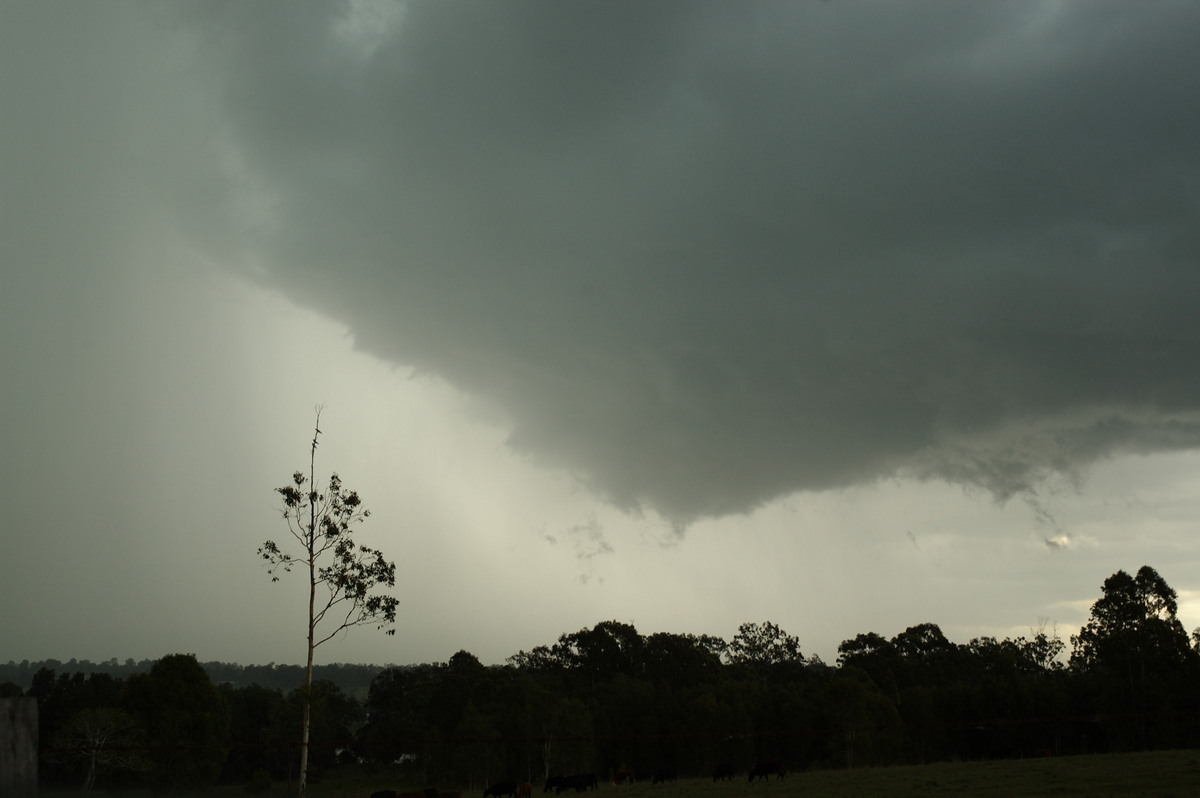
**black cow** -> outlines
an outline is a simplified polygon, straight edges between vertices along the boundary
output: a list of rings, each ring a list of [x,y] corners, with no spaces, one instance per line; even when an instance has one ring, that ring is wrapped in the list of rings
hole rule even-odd
[[[439,798],[436,788],[430,788],[425,790],[404,792],[393,790],[382,790],[371,793],[370,798]]]
[[[515,781],[503,781],[493,784],[484,790],[483,794],[483,798],[501,798],[501,796],[510,796],[510,798],[516,798],[517,784]]]
[[[749,773],[748,781],[753,782],[756,777],[766,781],[771,775],[775,775],[777,779],[782,779],[785,774],[785,769],[781,760],[774,759],[772,760],[764,760],[757,763]]]
[[[563,780],[563,776],[551,776],[546,779],[543,792],[548,792],[553,789],[557,789]]]
[[[715,769],[713,775],[713,782],[728,780],[733,781],[735,774],[734,766],[730,763],[721,763]]]
[[[556,794],[560,794],[566,790],[574,789],[577,793],[581,793],[589,789],[598,789],[598,776],[594,773],[587,774],[576,774],[562,778],[556,788]]]
[[[662,782],[673,781],[677,781],[677,772],[676,768],[670,767],[660,767],[655,770],[652,781],[653,785]]]
[[[394,798],[439,798],[439,794],[437,788],[427,788],[422,790],[403,792],[392,792],[391,797]]]
[[[382,790],[371,793],[370,798],[440,798],[437,788],[428,788],[424,790],[404,792],[393,790]],[[441,796],[447,796],[448,794],[442,792]]]

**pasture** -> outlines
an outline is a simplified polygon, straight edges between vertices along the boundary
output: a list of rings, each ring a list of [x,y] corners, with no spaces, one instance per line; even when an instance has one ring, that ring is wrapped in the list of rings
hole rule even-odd
[[[980,762],[967,762],[789,773],[785,779],[748,783],[744,772],[733,782],[712,783],[711,779],[682,778],[674,782],[653,785],[648,782],[618,786],[602,781],[598,789],[581,795],[593,798],[925,798],[940,796],[962,798],[1190,798],[1200,795],[1200,749]],[[393,784],[385,777],[348,774],[311,784],[307,794],[313,798],[365,798],[380,788],[419,789],[418,785]],[[179,794],[191,798],[247,798],[245,788],[231,786]],[[277,783],[265,795],[274,798],[288,798],[296,793],[294,786]],[[79,791],[42,791],[41,798],[77,796]],[[463,791],[463,798],[480,798],[482,791]],[[151,798],[148,792],[127,793],[130,798]],[[116,798],[123,794],[98,791],[100,795]],[[540,784],[534,789],[533,798],[543,796]]]
[[[902,766],[789,773],[785,779],[748,783],[744,772],[733,782],[712,783],[711,779],[687,779],[654,785],[647,782],[617,786],[603,780],[597,791],[582,794],[604,798],[926,798],[930,796],[954,796],[958,798],[1012,798],[1050,796],[1057,798],[1177,798],[1200,796],[1200,749],[978,762],[942,763],[920,766]],[[391,786],[364,777],[309,785],[311,798],[365,798],[374,788]],[[293,793],[277,784],[268,795],[285,797]],[[463,791],[463,798],[478,798],[479,793]],[[541,787],[536,785],[533,798],[542,796]],[[222,795],[246,795],[233,790]],[[397,785],[407,789],[416,785]]]

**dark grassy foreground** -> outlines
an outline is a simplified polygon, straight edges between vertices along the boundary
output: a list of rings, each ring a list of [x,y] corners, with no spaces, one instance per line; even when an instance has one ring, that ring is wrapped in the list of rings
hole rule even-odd
[[[961,798],[999,798],[1013,796],[1041,796],[1103,798],[1111,796],[1140,796],[1159,798],[1200,796],[1200,750],[1187,750],[981,762],[956,763],[791,773],[782,781],[747,783],[744,775],[736,781],[715,784],[709,779],[684,779],[670,784],[621,786],[602,784],[599,791],[611,798],[831,798],[912,798],[930,796],[957,796]],[[315,798],[363,798],[380,785],[365,780],[353,785],[331,783],[311,786],[309,793]],[[281,785],[277,785],[271,795],[286,795]],[[534,798],[543,795],[535,789]]]
[[[733,782],[714,783],[707,779],[682,779],[674,783],[654,785],[647,783],[619,787],[601,783],[599,794],[608,798],[913,798],[931,796],[955,796],[959,798],[1001,798],[1021,796],[1054,796],[1060,798],[1104,798],[1134,796],[1149,798],[1200,797],[1200,749],[1138,753],[888,767],[791,773],[782,781],[747,783],[744,776]],[[393,784],[385,777],[354,776],[311,784],[307,794],[313,798],[364,798],[377,788],[414,789],[422,785]],[[250,795],[241,788],[225,787],[202,793],[186,793],[192,797],[232,798]],[[265,795],[277,798],[294,796],[294,786],[278,783]],[[80,793],[43,792],[42,798],[65,796]],[[465,798],[475,798],[483,792],[463,791]],[[113,795],[97,790],[96,796]],[[534,798],[544,795],[536,788]]]

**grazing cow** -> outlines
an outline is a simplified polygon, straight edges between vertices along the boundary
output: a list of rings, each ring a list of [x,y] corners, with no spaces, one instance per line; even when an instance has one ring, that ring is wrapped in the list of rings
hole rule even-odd
[[[544,786],[543,792],[549,792],[553,789],[557,790],[563,779],[563,776],[551,776],[546,779]]]
[[[371,794],[370,798],[397,798],[397,791],[393,790],[380,790]]]
[[[483,794],[483,798],[501,798],[501,796],[508,796],[511,798],[516,798],[517,788],[517,783],[514,781],[498,782],[488,787]]]
[[[756,764],[749,774],[748,781],[753,782],[757,776],[766,782],[772,774],[778,779],[782,779],[785,774],[785,770],[782,761],[777,759],[771,760],[763,760]]]
[[[626,769],[617,772],[614,778],[614,782],[616,785],[620,785],[628,783],[631,784],[636,781],[636,774],[634,770]]]
[[[531,798],[532,792],[532,784],[529,782],[523,782],[518,785],[516,791],[516,798]]]
[[[576,774],[562,778],[556,789],[556,794],[560,794],[565,790],[574,789],[577,793],[581,793],[589,789],[594,789],[598,788],[598,776],[594,773]]]
[[[452,791],[442,791],[438,792],[436,798],[461,798],[461,791],[456,790]]]
[[[730,763],[720,763],[715,769],[712,777],[714,782],[727,780],[732,781],[735,775],[734,766]]]
[[[661,782],[673,781],[677,781],[677,770],[672,767],[661,767],[655,770],[651,784],[657,784]]]

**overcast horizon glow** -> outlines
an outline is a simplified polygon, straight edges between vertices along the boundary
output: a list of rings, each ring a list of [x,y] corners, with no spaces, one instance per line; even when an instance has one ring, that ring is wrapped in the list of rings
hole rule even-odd
[[[37,608],[0,619],[1,659],[150,659],[178,651],[247,664],[303,659],[301,582],[271,583],[253,553],[263,540],[285,534],[272,491],[306,463],[315,404],[326,405],[317,472],[337,471],[374,513],[356,535],[396,561],[401,612],[395,638],[359,629],[317,650],[320,662],[439,662],[464,649],[490,664],[610,618],[640,630],[733,636],[743,621],[773,621],[830,664],[842,639],[934,621],[953,642],[1056,628],[1064,641],[1083,623],[1107,576],[1151,564],[1179,593],[1184,627],[1200,627],[1200,224],[1196,30],[1200,6],[1166,3],[1134,12],[1120,3],[687,3],[355,2],[290,4],[12,3],[0,7],[0,334],[3,538],[0,595]]]

